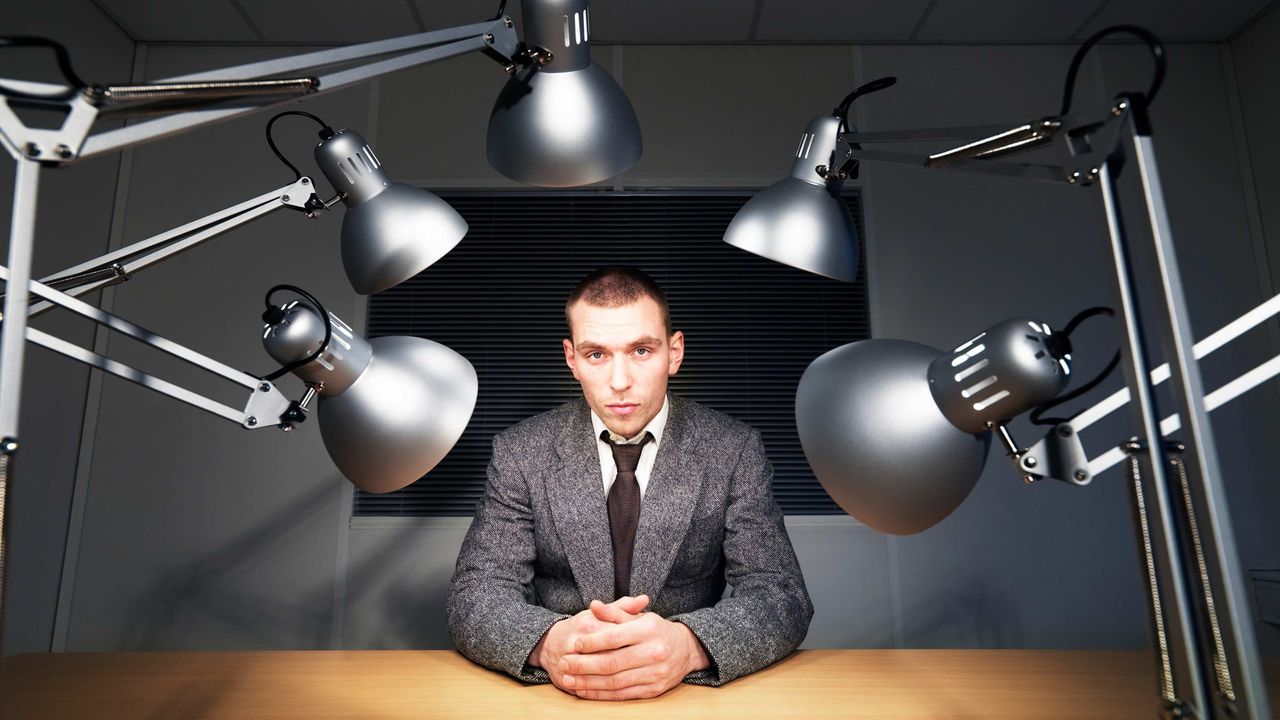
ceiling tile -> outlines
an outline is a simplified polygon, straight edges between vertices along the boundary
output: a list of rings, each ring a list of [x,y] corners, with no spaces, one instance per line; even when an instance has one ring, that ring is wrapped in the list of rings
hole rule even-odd
[[[930,0],[762,0],[763,4],[756,39],[764,41],[871,42],[902,41],[909,38]]]
[[[99,4],[120,22],[135,40],[143,42],[236,42],[255,41],[259,39],[228,0],[206,1],[179,0],[160,4],[151,0],[97,0]]]
[[[474,0],[412,0],[427,30],[435,30],[482,22],[494,17],[500,6],[499,0],[485,0],[481,3]],[[512,17],[516,22],[518,28],[521,17],[521,0],[508,0],[502,14]]]
[[[948,43],[1014,43],[1059,42],[1069,40],[1072,33],[1098,8],[1102,0],[1063,2],[1059,0],[984,0],[978,3],[971,0],[939,0],[916,36],[917,41]]]
[[[1165,41],[1222,41],[1244,26],[1270,4],[1270,0],[1218,0],[1211,3],[1200,0],[1110,0],[1104,9],[1083,28],[1077,39],[1082,39],[1108,26],[1125,23],[1137,24],[1147,28]]]
[[[646,0],[642,2],[626,2],[614,0],[593,3],[590,7],[593,42],[645,44],[666,43],[712,43],[745,42],[749,36],[755,0],[705,0],[698,2],[683,0]]]
[[[389,38],[420,32],[419,27],[407,0],[363,0],[359,3],[318,3],[314,0],[238,0],[250,19],[263,34],[268,42],[349,43]]]

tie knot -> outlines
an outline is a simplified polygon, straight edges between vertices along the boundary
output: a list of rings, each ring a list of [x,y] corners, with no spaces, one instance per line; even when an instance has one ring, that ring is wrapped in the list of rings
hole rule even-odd
[[[611,440],[609,430],[604,430],[601,434],[601,439],[610,445],[617,469],[619,473],[625,472],[634,473],[638,465],[639,459],[644,445],[655,438],[648,431],[639,442],[631,443],[616,443]]]

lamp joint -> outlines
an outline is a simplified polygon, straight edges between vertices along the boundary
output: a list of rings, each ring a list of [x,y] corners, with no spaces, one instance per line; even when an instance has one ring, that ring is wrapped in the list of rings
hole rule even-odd
[[[1088,461],[1078,432],[1068,423],[1063,423],[1054,427],[1037,443],[1024,452],[1018,468],[1025,476],[1030,476],[1037,480],[1054,478],[1079,487],[1091,483],[1092,474],[1088,468]]]

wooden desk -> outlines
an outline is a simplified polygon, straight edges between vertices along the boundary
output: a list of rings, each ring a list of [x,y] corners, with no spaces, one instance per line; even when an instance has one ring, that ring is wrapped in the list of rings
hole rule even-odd
[[[526,686],[506,676],[481,669],[452,651],[184,652],[31,654],[5,659],[2,703],[4,718],[201,718],[455,718],[695,718],[868,717],[891,718],[1154,718],[1155,681],[1151,658],[1146,652],[1000,650],[803,650],[771,668],[719,688],[681,686],[655,700],[608,703],[578,700],[548,685]]]

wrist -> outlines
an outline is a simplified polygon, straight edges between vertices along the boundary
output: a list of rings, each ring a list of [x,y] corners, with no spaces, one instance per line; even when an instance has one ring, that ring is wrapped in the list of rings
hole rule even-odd
[[[529,655],[526,662],[529,666],[539,668],[545,669],[543,662],[544,651],[547,645],[551,640],[553,633],[557,633],[558,627],[563,619],[557,621],[551,625],[538,641]]]
[[[685,674],[709,668],[711,664],[709,655],[700,640],[692,630],[685,623],[674,622],[681,630],[685,641],[687,650],[686,654],[687,660]]]

